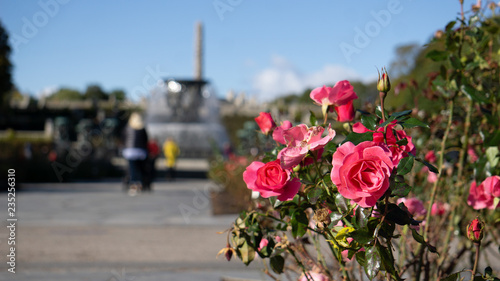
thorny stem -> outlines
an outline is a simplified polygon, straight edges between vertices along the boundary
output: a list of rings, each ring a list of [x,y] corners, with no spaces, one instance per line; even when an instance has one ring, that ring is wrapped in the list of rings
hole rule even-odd
[[[381,105],[382,121],[384,122],[386,121],[384,105],[384,101],[387,94],[386,92],[379,92],[380,99]]]
[[[454,103],[453,99],[449,101],[449,113],[447,125],[441,144],[441,148],[439,157],[438,162],[438,170],[437,179],[434,183],[432,188],[430,200],[427,210],[426,219],[425,218],[426,223],[424,228],[424,232],[423,234],[424,240],[427,240],[428,232],[430,223],[429,223],[431,215],[432,207],[433,203],[434,203],[438,187],[439,181],[442,175],[443,166],[444,160],[444,155],[446,144],[447,139],[451,128],[454,110]]]
[[[426,220],[425,218],[426,223],[424,227],[423,236],[424,240],[427,241],[429,224],[433,204],[436,196],[439,181],[442,174],[444,158],[444,154],[446,143],[450,130],[452,123],[454,108],[454,102],[452,98],[449,102],[449,113],[448,120],[446,128],[441,144],[441,148],[439,157],[438,162],[438,170],[437,179],[434,183],[432,188],[430,201],[427,209]],[[419,263],[416,270],[415,281],[420,280],[421,268],[423,264],[423,255],[424,251],[423,247],[420,243],[416,251],[420,257]]]
[[[464,140],[462,144],[462,147],[460,151],[458,166],[458,171],[457,176],[458,186],[456,187],[460,187],[460,183],[462,182],[462,178],[464,166],[464,162],[465,156],[467,152],[469,141],[469,131],[471,124],[471,117],[473,102],[470,98],[467,103],[466,114],[466,118],[464,124]]]
[[[471,277],[471,281],[473,281],[476,273],[479,259],[480,249],[480,242],[475,242],[474,244],[476,249],[475,258],[475,260],[473,268]]]
[[[451,237],[454,227],[453,221],[452,221],[456,214],[457,210],[457,205],[456,203],[451,206],[452,210],[449,216],[450,220],[447,230],[444,242],[443,251],[443,252],[447,251]],[[446,258],[446,255],[440,256],[437,262],[437,267],[436,276],[435,280],[439,280],[439,277],[442,271],[441,268]]]

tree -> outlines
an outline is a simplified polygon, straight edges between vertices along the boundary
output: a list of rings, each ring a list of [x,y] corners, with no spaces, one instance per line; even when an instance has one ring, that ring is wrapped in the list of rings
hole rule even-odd
[[[11,71],[12,69],[12,65],[9,58],[11,52],[11,48],[8,42],[9,37],[1,22],[0,23],[0,104],[4,99],[4,95],[10,91],[13,87]]]
[[[73,89],[67,88],[62,88],[48,97],[49,100],[60,100],[58,101],[67,100],[74,100],[72,101],[78,100],[82,100],[83,98],[82,94],[78,91]]]
[[[408,44],[397,46],[395,50],[396,55],[395,60],[391,62],[390,67],[391,77],[397,77],[409,74],[410,71],[414,68],[415,64],[415,60],[421,49],[419,45],[415,43],[410,43],[412,44]]]
[[[124,101],[126,97],[126,93],[122,90],[120,89],[116,89],[112,91],[111,92],[109,95],[110,97],[114,97],[117,101]]]
[[[100,86],[95,84],[90,84],[92,85],[88,85],[85,91],[83,97],[86,99],[108,100],[108,95],[102,90]]]

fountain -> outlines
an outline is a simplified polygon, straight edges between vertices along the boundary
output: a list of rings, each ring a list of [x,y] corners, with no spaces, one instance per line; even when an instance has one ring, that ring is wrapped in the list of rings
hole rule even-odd
[[[196,28],[195,75],[194,79],[182,79],[168,78],[160,85],[151,91],[151,95],[148,102],[146,121],[147,130],[151,138],[157,138],[161,144],[169,136],[173,137],[181,149],[181,158],[204,158],[210,155],[215,148],[221,148],[228,140],[227,134],[224,127],[219,122],[219,106],[217,97],[213,88],[207,81],[202,79],[202,31],[201,23],[198,23]]]

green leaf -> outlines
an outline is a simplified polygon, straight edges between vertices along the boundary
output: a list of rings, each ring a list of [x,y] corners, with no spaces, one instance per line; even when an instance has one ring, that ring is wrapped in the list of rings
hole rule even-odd
[[[412,188],[411,186],[404,182],[395,182],[393,187],[392,185],[391,188],[391,196],[404,197],[405,197],[411,192]]]
[[[337,193],[335,197],[335,204],[340,212],[343,214],[346,214],[349,209],[349,205],[347,199],[344,197],[339,193]]]
[[[446,25],[445,30],[448,32],[452,31],[452,30],[456,24],[456,21],[451,21]]]
[[[356,260],[363,268],[365,268],[366,264],[366,262],[365,251],[359,251],[355,254]]]
[[[356,230],[350,234],[353,239],[360,244],[366,244],[372,241],[373,239],[372,233],[365,229],[358,229]]]
[[[437,174],[439,173],[439,170],[434,166],[428,162],[424,160],[419,158],[416,158],[414,159],[422,163],[423,164],[428,167],[429,171],[430,171]]]
[[[310,189],[309,190],[307,194],[308,201],[312,204],[315,204],[321,196],[323,193],[323,188],[319,187],[314,187]]]
[[[402,117],[412,115],[410,114],[414,111],[412,110],[407,110],[400,112],[396,112],[390,115],[390,117],[396,119],[400,119]]]
[[[358,207],[355,212],[355,218],[358,230],[360,228],[364,228],[367,224],[368,218],[369,218],[371,214],[371,210],[360,207]]]
[[[497,146],[500,142],[500,130],[496,130],[496,131],[486,137],[484,143],[485,146]]]
[[[444,281],[456,281],[461,279],[459,279],[460,277],[460,272],[458,272],[453,274],[452,274],[448,276],[443,279],[440,280]]]
[[[390,273],[391,276],[398,281],[402,281],[394,266],[395,262],[394,258],[391,253],[390,253],[388,248],[383,247],[380,243],[377,243],[376,247],[380,256],[383,267],[386,272]]]
[[[255,250],[251,247],[249,245],[246,241],[243,245],[236,250],[238,255],[242,261],[245,265],[248,265],[254,260],[255,256]]]
[[[372,280],[376,277],[380,270],[381,266],[381,258],[376,248],[377,247],[368,247],[370,248],[365,248],[365,253],[366,263],[364,268],[367,276],[370,280]]]
[[[437,253],[437,251],[435,247],[429,244],[424,240],[423,236],[420,235],[415,229],[411,229],[412,231],[412,235],[413,237],[416,241],[424,246],[428,247],[429,251],[430,251],[433,253]]]
[[[283,273],[284,265],[285,261],[283,257],[279,255],[277,255],[270,258],[270,266],[273,271],[278,274],[279,274]]]
[[[355,145],[357,145],[362,142],[367,141],[373,141],[373,132],[360,133],[356,133],[352,132],[351,133],[350,132],[342,143],[348,142],[352,142]]]
[[[411,224],[413,220],[408,213],[402,210],[398,205],[392,203],[388,205],[387,210],[388,208],[388,212],[386,215],[386,219],[400,225],[406,225]],[[379,210],[385,210],[385,205],[381,205]]]
[[[330,214],[330,218],[331,224],[330,222],[329,228],[332,228],[338,224],[338,222],[342,219],[343,215],[337,212],[333,212]]]
[[[418,127],[431,128],[427,124],[415,118],[411,117],[404,121],[401,125],[406,128],[409,128]]]
[[[491,146],[486,149],[486,153],[485,153],[488,160],[488,162],[493,169],[495,169],[497,166],[499,162],[499,156],[498,158],[499,152],[499,148],[496,146]]]
[[[292,213],[291,219],[292,233],[293,237],[296,238],[301,237],[306,233],[308,224],[309,222],[307,217],[304,211],[300,209]]]
[[[469,85],[462,85],[460,89],[463,93],[467,95],[471,100],[482,103],[488,103],[488,99],[484,96],[484,94],[479,91],[478,91],[471,86]]]
[[[375,117],[370,115],[361,115],[361,123],[368,129],[373,131],[377,129],[376,128],[377,123]]]
[[[405,175],[410,172],[414,164],[414,157],[411,156],[401,159],[397,167],[397,174],[400,175]]]
[[[434,61],[442,61],[448,58],[448,52],[445,51],[433,50],[426,55],[427,58],[429,58]]]

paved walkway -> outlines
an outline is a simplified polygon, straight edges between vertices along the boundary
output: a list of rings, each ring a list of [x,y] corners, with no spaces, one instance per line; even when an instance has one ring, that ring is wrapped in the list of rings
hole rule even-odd
[[[223,257],[215,258],[218,251],[226,245],[226,235],[217,233],[228,228],[237,215],[211,216],[210,190],[216,188],[207,180],[200,179],[194,180],[180,179],[175,182],[165,182],[155,183],[153,192],[131,197],[121,191],[121,182],[43,184],[26,184],[18,188],[16,196],[17,217],[16,230],[16,274],[7,272],[7,258],[9,247],[6,243],[9,233],[7,227],[7,194],[0,195],[0,280],[28,280],[47,281],[72,280],[81,281],[86,280],[101,281],[204,280],[271,280],[261,272],[262,262],[256,261],[248,268],[238,260],[227,262]]]

